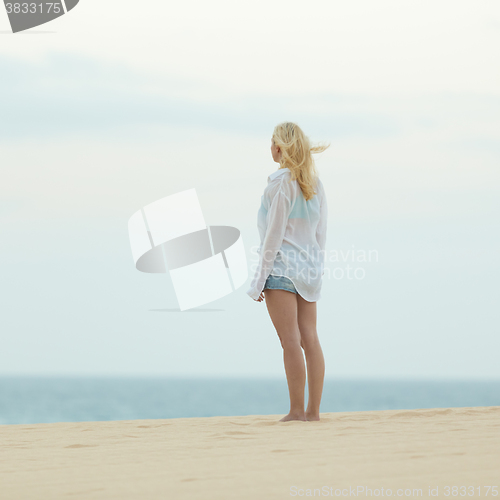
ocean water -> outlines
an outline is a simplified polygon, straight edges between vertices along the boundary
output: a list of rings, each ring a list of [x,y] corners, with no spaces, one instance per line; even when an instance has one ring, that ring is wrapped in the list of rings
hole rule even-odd
[[[0,377],[0,424],[27,424],[64,422],[223,416],[286,414],[289,408],[288,390],[284,375],[282,379],[231,379],[225,378],[183,379],[179,378],[43,377]],[[477,381],[367,380],[325,379],[321,412],[331,412],[481,406],[500,406],[500,381]]]

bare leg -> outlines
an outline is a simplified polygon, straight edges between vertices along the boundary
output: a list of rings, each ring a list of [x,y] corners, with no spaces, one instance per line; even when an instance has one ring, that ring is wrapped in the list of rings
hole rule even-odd
[[[289,414],[282,418],[281,421],[298,420],[306,420],[304,408],[304,396],[306,376],[304,358],[300,342],[300,333],[297,321],[297,294],[285,290],[273,289],[265,289],[264,294],[267,308],[274,326],[280,339],[283,350],[284,363],[289,391],[290,401],[290,410]]]
[[[308,302],[299,295],[297,295],[298,319],[298,323],[301,336],[301,346],[303,347],[306,358],[309,399],[306,411],[305,413],[307,420],[320,420],[319,412],[323,388],[325,368],[324,357],[317,333],[316,326],[317,311],[316,302]]]

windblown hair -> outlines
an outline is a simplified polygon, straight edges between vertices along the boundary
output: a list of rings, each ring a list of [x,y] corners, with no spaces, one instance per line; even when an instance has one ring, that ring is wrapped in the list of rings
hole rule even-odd
[[[309,139],[297,124],[290,122],[284,122],[277,125],[273,132],[273,138],[275,145],[279,147],[281,151],[280,168],[290,168],[292,180],[297,180],[306,201],[310,200],[316,193],[317,181],[318,175],[312,154],[320,153],[326,150],[331,144],[319,144],[312,147]]]

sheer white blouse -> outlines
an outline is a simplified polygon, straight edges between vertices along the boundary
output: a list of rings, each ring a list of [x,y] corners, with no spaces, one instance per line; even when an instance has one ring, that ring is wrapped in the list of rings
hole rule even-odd
[[[258,226],[261,242],[258,252],[259,262],[249,288],[246,293],[256,301],[259,297],[269,275],[285,276],[291,279],[300,295],[307,301],[314,302],[321,298],[322,277],[324,273],[325,249],[327,226],[327,204],[323,185],[320,179],[315,190],[317,194],[311,199],[306,201],[297,180],[291,180],[291,171],[287,168],[280,168],[268,176],[268,184],[261,198],[261,204],[258,214]]]

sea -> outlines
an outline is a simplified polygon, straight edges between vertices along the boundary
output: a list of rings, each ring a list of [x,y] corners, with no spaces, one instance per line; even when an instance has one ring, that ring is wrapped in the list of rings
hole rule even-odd
[[[286,415],[289,408],[288,390],[285,377],[264,379],[232,378],[111,377],[68,377],[2,376],[0,380],[0,424],[31,424],[65,422],[184,418],[197,417],[259,415]],[[321,412],[336,412],[461,407],[500,406],[500,380],[439,380],[325,379],[321,408]]]

